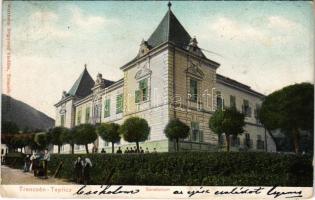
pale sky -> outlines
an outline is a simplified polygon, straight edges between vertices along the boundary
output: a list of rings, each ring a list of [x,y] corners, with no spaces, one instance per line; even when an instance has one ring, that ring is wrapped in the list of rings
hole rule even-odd
[[[63,90],[69,90],[84,68],[86,62],[90,74],[94,79],[99,71],[105,79],[116,80],[122,78],[122,71],[118,68],[136,56],[142,39],[147,39],[157,26],[167,11],[167,2],[156,1],[148,2],[122,2],[80,1],[52,2],[12,1],[11,6],[11,36],[10,40],[11,56],[11,67],[7,73],[7,51],[3,51],[3,93],[8,94],[7,87],[7,74],[11,74],[9,95],[30,105],[55,119],[55,109],[54,104],[59,101]],[[255,90],[264,94],[268,94],[287,85],[303,82],[313,82],[314,76],[314,37],[314,22],[311,2],[300,1],[286,2],[209,2],[201,1],[199,2],[172,2],[172,10],[191,36],[196,36],[200,47],[216,54],[204,51],[207,57],[221,64],[217,72],[251,86]],[[2,11],[3,19],[3,36],[7,33],[6,25],[8,2],[4,2]],[[6,38],[3,37],[3,49],[7,48]]]

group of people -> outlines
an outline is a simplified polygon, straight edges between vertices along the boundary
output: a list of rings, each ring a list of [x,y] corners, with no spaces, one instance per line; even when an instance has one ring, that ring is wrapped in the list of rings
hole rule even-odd
[[[24,160],[24,164],[23,171],[26,172],[32,172],[33,170],[34,176],[42,178],[48,178],[48,163],[50,160],[50,154],[48,150],[46,148],[44,152],[33,152],[31,156],[27,154]]]
[[[76,183],[81,183],[85,184],[85,185],[89,183],[90,179],[90,170],[92,166],[92,164],[91,160],[87,157],[83,158],[79,156],[75,162],[74,163],[75,176]]]
[[[150,153],[149,149],[147,147],[145,151],[144,151],[141,146],[139,149],[139,151],[136,146],[133,147],[126,147],[126,148],[124,152],[125,154],[134,153]],[[118,154],[122,154],[123,152],[121,148],[122,147],[118,147],[118,150],[115,152]],[[106,153],[105,149],[103,148],[102,147],[101,153]],[[154,148],[153,151],[153,153],[157,153],[156,148]]]

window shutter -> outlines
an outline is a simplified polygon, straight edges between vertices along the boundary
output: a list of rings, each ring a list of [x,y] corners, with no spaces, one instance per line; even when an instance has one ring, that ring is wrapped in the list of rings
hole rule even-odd
[[[136,90],[135,93],[135,103],[139,103],[141,99],[141,91],[140,90]]]
[[[200,142],[203,142],[204,140],[203,135],[203,131],[201,130],[199,131],[200,137]]]

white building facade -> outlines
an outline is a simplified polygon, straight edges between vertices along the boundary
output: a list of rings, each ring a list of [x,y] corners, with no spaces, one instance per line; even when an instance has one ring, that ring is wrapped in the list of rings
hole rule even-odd
[[[55,104],[56,110],[55,126],[62,126],[70,128],[85,123],[104,123],[111,122],[122,124],[125,119],[132,116],[138,116],[147,120],[151,130],[148,140],[140,144],[143,149],[148,148],[151,152],[155,147],[158,152],[174,151],[174,143],[166,138],[163,131],[170,119],[178,118],[191,127],[190,137],[179,142],[181,151],[217,151],[225,143],[224,137],[220,138],[209,129],[208,122],[215,110],[230,106],[234,106],[246,115],[246,121],[245,132],[237,138],[232,139],[232,150],[240,151],[244,150],[253,151],[276,151],[276,147],[273,139],[259,122],[256,114],[265,96],[245,85],[216,73],[220,64],[207,58],[199,47],[196,38],[191,37],[177,19],[170,8],[163,19],[147,41],[142,41],[136,57],[120,68],[124,74],[123,78],[116,82],[104,79],[99,73],[94,81],[88,72],[86,67],[69,92],[63,92],[62,99]],[[103,147],[108,152],[111,145],[99,138],[94,143],[89,145],[90,150],[94,147],[100,151]],[[115,146],[123,149],[134,145],[122,140]],[[61,148],[63,153],[70,153],[70,145],[65,145]],[[75,152],[85,152],[85,148],[81,146],[75,146]]]

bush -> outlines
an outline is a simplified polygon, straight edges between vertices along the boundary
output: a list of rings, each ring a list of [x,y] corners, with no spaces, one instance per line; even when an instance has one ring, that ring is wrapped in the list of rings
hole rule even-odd
[[[18,168],[22,169],[23,165],[24,167],[24,162],[25,154],[24,154],[20,152],[13,152],[11,153],[7,153],[4,158],[4,164],[8,165],[10,167],[14,168]]]
[[[313,169],[312,164],[312,158],[309,156],[246,152],[238,153],[240,152],[216,152],[212,153],[202,152],[183,152],[179,153],[138,154],[81,154],[82,157],[88,156],[91,160],[93,164],[91,171],[91,184],[143,185],[198,185],[221,186],[234,186],[238,185],[245,186],[293,186],[308,187],[312,186]],[[52,154],[49,164],[49,170],[52,176],[61,161],[64,163],[59,173],[58,177],[74,181],[74,161],[80,155],[64,154]],[[14,168],[22,168],[24,164],[24,155],[20,153],[11,153],[6,156],[6,164]]]
[[[84,157],[88,156],[91,160],[93,164],[91,171],[91,184],[142,185],[219,185],[232,186],[236,185],[249,186],[261,185],[264,186],[271,186],[275,185],[284,186],[312,186],[313,171],[311,157],[298,155],[288,155],[252,152],[243,153],[235,152],[228,153],[224,152],[183,152],[179,153],[139,154],[100,154],[80,155]],[[74,162],[78,155],[64,154],[60,155],[52,154],[49,169],[53,174],[62,160],[64,164],[60,171],[59,177],[74,180]]]

